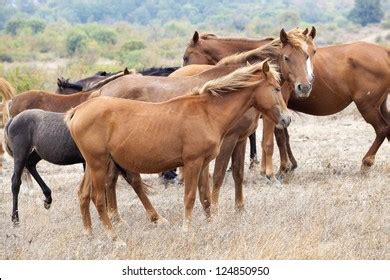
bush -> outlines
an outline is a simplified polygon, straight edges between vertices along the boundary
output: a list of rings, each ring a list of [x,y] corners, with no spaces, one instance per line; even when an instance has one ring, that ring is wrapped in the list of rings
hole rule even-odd
[[[121,50],[121,52],[130,52],[138,50],[141,50],[146,48],[146,46],[142,41],[136,40],[130,40],[132,41],[128,41],[122,45]]]
[[[384,14],[380,0],[355,0],[355,5],[354,7],[349,14],[348,17],[350,20],[363,26],[365,26],[370,23],[375,23],[379,22],[383,19],[384,15]]]
[[[10,19],[7,23],[6,28],[6,32],[9,34],[16,36],[20,30],[27,29],[31,30],[31,34],[36,34],[44,31],[44,30],[46,26],[45,22],[42,20],[33,18],[29,19],[25,19],[20,17]]]
[[[68,33],[66,40],[66,46],[68,54],[72,55],[83,52],[86,48],[88,39],[86,34],[82,30],[76,29]]]
[[[45,85],[45,76],[37,71],[37,69],[26,67],[24,68],[16,67],[12,68],[2,75],[8,81],[13,85],[18,93],[24,92],[28,90],[35,89],[43,89]]]

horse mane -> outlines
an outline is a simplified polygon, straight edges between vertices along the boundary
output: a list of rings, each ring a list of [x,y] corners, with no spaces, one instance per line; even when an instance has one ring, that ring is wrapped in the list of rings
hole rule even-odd
[[[150,68],[145,68],[141,70],[138,71],[138,73],[143,75],[146,76],[167,76],[174,72],[175,71],[181,67],[152,67]]]
[[[15,88],[6,80],[4,78],[0,77],[0,92],[2,93],[1,96],[3,96],[3,102],[4,102],[11,99],[15,96],[16,92]]]
[[[137,72],[133,69],[129,70],[128,71],[127,66],[124,71],[121,71],[117,73],[107,77],[107,78],[95,83],[89,87],[83,90],[86,91],[92,91],[96,90],[100,88],[106,84],[122,76],[130,74],[134,74]]]
[[[223,65],[244,63],[250,60],[264,60],[268,58],[273,62],[277,61],[281,51],[282,43],[278,37],[271,42],[265,45],[255,49],[245,52],[238,53],[224,58],[215,65]],[[307,44],[309,40],[308,36],[304,35],[302,30],[296,28],[287,32],[288,42],[295,48],[301,48],[305,50],[307,48]]]
[[[204,40],[211,40],[216,39],[214,40],[232,41],[238,41],[249,42],[253,42],[267,40],[273,40],[276,38],[272,37],[268,37],[260,39],[243,38],[227,37],[219,37],[215,34],[211,33],[203,33],[205,34],[201,34],[200,38]]]
[[[82,86],[76,83],[74,83],[70,82],[70,79],[66,79],[63,77],[61,77],[57,79],[57,85],[59,89],[65,89],[69,88],[74,89],[80,91],[82,91]]]
[[[193,95],[199,95],[203,93],[208,93],[213,96],[220,96],[224,94],[244,88],[252,86],[259,84],[262,80],[251,81],[251,78],[255,77],[255,72],[262,71],[263,65],[266,61],[262,61],[254,64],[249,64],[234,71],[222,77],[206,82],[203,86],[196,88],[192,90]],[[280,80],[280,75],[278,71],[276,66],[269,63],[269,72],[265,75],[265,79],[270,79],[274,83],[278,83]]]

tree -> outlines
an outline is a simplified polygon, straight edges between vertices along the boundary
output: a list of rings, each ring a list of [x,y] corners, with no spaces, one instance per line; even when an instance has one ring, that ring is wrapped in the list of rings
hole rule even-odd
[[[353,22],[361,24],[363,26],[365,26],[370,23],[374,23],[379,22],[383,19],[384,15],[383,9],[380,0],[355,0],[355,6],[350,12],[348,16],[349,20],[353,21]]]

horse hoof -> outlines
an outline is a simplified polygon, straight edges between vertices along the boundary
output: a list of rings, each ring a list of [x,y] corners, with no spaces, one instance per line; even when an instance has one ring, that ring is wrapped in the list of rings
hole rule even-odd
[[[84,229],[84,235],[88,236],[89,237],[93,236],[92,235],[92,228],[86,228],[88,229]]]
[[[123,239],[117,238],[118,239],[114,241],[115,247],[118,248],[123,248],[127,247],[127,243],[122,240]]]
[[[44,208],[48,210],[49,208],[50,210],[51,204],[45,201],[44,202]]]
[[[168,220],[162,217],[159,217],[154,223],[159,226],[165,225],[169,225],[170,224]]]

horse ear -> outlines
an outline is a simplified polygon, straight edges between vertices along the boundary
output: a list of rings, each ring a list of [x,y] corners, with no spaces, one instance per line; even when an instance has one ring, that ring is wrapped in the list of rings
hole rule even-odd
[[[127,67],[126,67],[123,72],[124,72],[124,76],[125,75],[131,74],[130,73]]]
[[[308,28],[306,28],[302,33],[303,35],[307,35],[308,33]]]
[[[268,62],[266,60],[264,63],[263,61],[262,70],[264,74],[267,74],[268,73],[270,69],[269,66]]]
[[[316,34],[316,29],[313,25],[312,28],[309,34],[309,35],[313,40],[315,38]]]
[[[198,42],[199,38],[199,33],[196,31],[195,31],[192,39],[194,44],[196,44]]]
[[[288,36],[285,30],[283,28],[280,32],[280,39],[283,45],[286,45],[288,42]]]
[[[57,80],[57,85],[60,89],[62,86],[62,81],[59,77]]]

